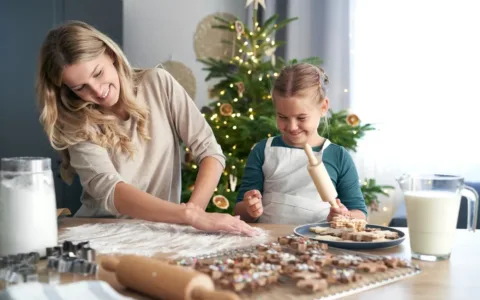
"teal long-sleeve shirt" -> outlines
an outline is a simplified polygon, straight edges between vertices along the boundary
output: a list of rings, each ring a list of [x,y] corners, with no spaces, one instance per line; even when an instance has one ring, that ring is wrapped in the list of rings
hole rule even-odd
[[[350,210],[354,209],[362,211],[367,216],[367,208],[361,191],[358,173],[352,158],[345,148],[335,144],[331,143],[324,151],[322,157],[326,169],[337,191],[339,200]],[[237,202],[243,201],[244,193],[254,189],[259,190],[263,195],[264,189],[264,175],[262,169],[265,159],[265,150],[267,139],[263,139],[254,146],[248,158],[239,190],[237,198]],[[280,147],[295,148],[286,144],[280,136],[275,136],[271,145],[273,147]],[[313,151],[320,152],[322,147],[313,147]]]

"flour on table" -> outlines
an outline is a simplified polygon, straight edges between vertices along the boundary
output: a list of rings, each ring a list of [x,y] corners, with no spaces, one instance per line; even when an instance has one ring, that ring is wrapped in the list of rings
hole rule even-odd
[[[159,253],[168,253],[172,258],[202,256],[241,248],[246,248],[270,241],[268,232],[260,228],[254,228],[259,232],[258,236],[251,237],[226,233],[206,233],[189,226],[141,221],[123,223],[106,223],[86,224],[64,229],[59,236],[59,244],[66,240],[74,242],[89,241],[92,248],[96,250],[96,254],[108,254],[113,253],[152,256]]]

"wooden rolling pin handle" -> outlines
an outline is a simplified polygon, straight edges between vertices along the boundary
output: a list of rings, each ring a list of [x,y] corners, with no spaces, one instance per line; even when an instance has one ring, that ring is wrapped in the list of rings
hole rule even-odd
[[[116,272],[117,266],[118,266],[120,262],[118,258],[112,257],[104,257],[101,262],[101,266],[107,271],[112,272]]]
[[[307,143],[304,144],[304,150],[308,158],[309,162],[308,170],[316,187],[318,192],[321,196],[322,200],[328,203],[334,208],[338,208],[338,203],[337,205],[336,199],[331,199],[337,196],[335,188],[331,182],[325,167],[321,161],[319,162],[314,154],[311,146]],[[323,179],[320,178],[323,177]]]
[[[314,154],[312,149],[310,145],[307,142],[304,146],[304,150],[307,155],[309,162],[311,166],[314,166],[318,164],[318,161]]]
[[[207,300],[211,299],[228,300],[240,300],[240,297],[236,294],[232,292],[228,291],[222,291],[208,290],[201,288],[196,288],[192,290],[191,298],[194,300]]]
[[[329,202],[332,207],[334,208],[338,208],[339,207],[337,203],[336,199],[334,199]]]

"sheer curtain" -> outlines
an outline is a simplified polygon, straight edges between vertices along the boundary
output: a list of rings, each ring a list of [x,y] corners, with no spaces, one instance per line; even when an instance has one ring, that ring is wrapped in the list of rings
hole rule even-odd
[[[334,111],[348,108],[349,100],[348,90],[350,77],[349,64],[349,1],[327,0],[265,0],[266,8],[263,12],[263,19],[266,19],[276,12],[279,16],[279,21],[288,18],[298,18],[276,34],[276,39],[286,41],[287,45],[276,50],[276,55],[288,59],[301,59],[316,56],[323,60],[322,66],[326,71],[331,82],[328,89],[328,94],[331,100],[330,105]]]
[[[462,175],[469,181],[480,181],[480,127],[478,122],[480,111],[480,94],[478,90],[480,78],[480,1],[472,0],[357,0],[350,2],[350,102],[350,109],[360,117],[363,122],[373,123],[378,130],[367,134],[360,144],[359,151],[354,155],[361,177],[377,178],[378,183],[396,185],[395,177],[408,172],[433,172]],[[400,200],[398,191],[393,199],[393,210]]]

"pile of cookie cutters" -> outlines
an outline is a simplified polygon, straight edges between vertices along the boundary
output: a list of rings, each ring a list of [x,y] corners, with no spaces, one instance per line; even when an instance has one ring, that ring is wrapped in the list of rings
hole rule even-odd
[[[50,273],[72,273],[84,275],[96,275],[98,270],[98,266],[96,262],[96,254],[94,249],[90,247],[89,242],[82,242],[75,244],[69,241],[64,241],[62,245],[46,248],[46,255],[47,263],[46,270]],[[2,281],[7,285],[40,281],[39,271],[37,265],[40,259],[39,253],[35,252],[29,253],[21,253],[0,257],[0,281]]]

